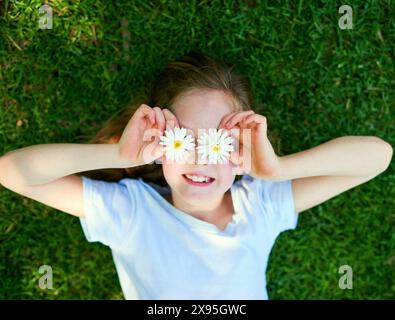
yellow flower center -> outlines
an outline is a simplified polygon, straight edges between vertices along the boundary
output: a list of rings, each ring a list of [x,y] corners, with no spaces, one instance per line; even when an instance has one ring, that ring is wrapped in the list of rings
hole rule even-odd
[[[220,150],[220,146],[217,144],[213,146],[212,149],[213,152],[218,153]]]
[[[181,141],[177,140],[175,140],[174,143],[174,149],[177,149],[181,147],[182,143]]]

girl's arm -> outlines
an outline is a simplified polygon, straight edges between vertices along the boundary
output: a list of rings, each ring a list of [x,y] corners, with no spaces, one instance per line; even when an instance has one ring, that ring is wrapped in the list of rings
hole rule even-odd
[[[341,193],[373,178],[386,170],[390,163],[393,153],[392,146],[381,138],[373,136],[347,136],[339,137],[307,150],[281,157],[276,155],[267,136],[267,127],[266,118],[261,115],[244,111],[232,113],[221,120],[220,127],[231,129],[235,126],[244,129],[249,129],[251,133],[251,139],[247,139],[248,142],[242,157],[247,166],[246,171],[257,178],[271,180],[292,180],[292,186],[295,210],[299,212],[309,209]],[[248,145],[251,141],[251,146]]]
[[[385,170],[389,166],[393,151],[391,145],[378,137],[372,136],[345,136],[333,139],[310,149],[289,155],[279,157],[279,166],[277,174],[273,179],[284,180],[316,176],[352,176],[356,177],[377,175]]]
[[[26,186],[32,186],[44,184],[74,173],[91,170],[109,168],[123,168],[135,166],[130,162],[120,157],[119,152],[119,148],[117,144],[68,144],[40,144],[27,147],[9,152],[0,159],[1,170],[0,175],[0,181],[3,186],[17,189]]]
[[[295,210],[299,213],[318,205],[341,193],[370,180],[384,171],[390,164],[393,152],[391,145],[378,137],[370,136],[346,136],[334,139],[308,150],[285,156],[279,158],[279,168],[277,176],[273,176],[273,180],[295,179],[292,182]]]
[[[5,187],[10,190],[27,197],[64,212],[80,217],[84,217],[83,188],[81,177],[72,173],[103,168],[120,168],[133,166],[133,164],[120,157],[118,145],[114,144],[44,144],[31,146],[9,152],[0,158],[0,183]]]
[[[152,143],[150,139],[145,139],[145,133],[153,128],[156,133],[162,133],[167,121],[174,121],[175,117],[170,111],[156,107],[152,108],[143,103],[136,111],[127,125],[118,143],[114,144],[44,144],[31,146],[9,152],[0,158],[0,183],[5,187],[15,192],[57,209],[80,217],[84,216],[83,193],[83,187],[81,178],[73,173],[98,169],[111,168],[128,168],[151,162],[161,155],[161,147],[157,137]],[[148,146],[153,147],[150,152],[146,152]]]

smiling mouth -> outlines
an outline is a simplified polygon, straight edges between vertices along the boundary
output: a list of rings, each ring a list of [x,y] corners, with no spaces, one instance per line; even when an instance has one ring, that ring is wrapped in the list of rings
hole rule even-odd
[[[189,174],[182,174],[183,177],[189,184],[197,186],[207,186],[212,184],[215,180],[214,178],[206,176],[201,175]]]

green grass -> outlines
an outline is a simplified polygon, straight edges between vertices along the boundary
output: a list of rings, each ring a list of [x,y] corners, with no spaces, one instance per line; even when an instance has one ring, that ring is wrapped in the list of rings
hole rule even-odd
[[[84,143],[89,136],[98,131],[103,122],[133,99],[166,63],[191,49],[198,49],[237,65],[237,70],[250,76],[256,98],[259,103],[258,111],[267,116],[269,131],[278,138],[277,152],[281,155],[297,152],[342,135],[376,135],[395,145],[395,79],[394,56],[395,30],[395,3],[391,1],[345,1],[354,8],[354,25],[352,30],[340,30],[337,25],[339,1],[276,1],[200,1],[159,1],[154,6],[148,1],[49,1],[54,10],[53,30],[39,30],[38,25],[40,1],[5,1],[0,4],[0,153],[40,143]],[[301,214],[296,231],[283,233],[273,248],[268,267],[268,290],[270,299],[395,299],[395,173],[393,162],[387,171],[370,181]],[[0,299],[123,299],[109,249],[104,246],[86,242],[77,219],[2,188],[0,192]],[[45,263],[54,267],[54,290],[38,290],[39,267]],[[339,267],[344,264],[351,265],[354,274],[352,291],[338,289]],[[129,40],[122,37],[122,31],[129,31]],[[122,26],[122,20],[128,20],[128,26]],[[124,48],[124,41],[128,41],[128,48]]]

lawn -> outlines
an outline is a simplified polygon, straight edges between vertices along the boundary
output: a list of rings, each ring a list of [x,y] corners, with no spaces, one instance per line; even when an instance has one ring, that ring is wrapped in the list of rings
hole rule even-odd
[[[48,143],[85,143],[108,118],[132,101],[167,62],[192,49],[197,49],[236,65],[236,70],[250,77],[257,103],[256,109],[267,117],[269,131],[278,154],[283,155],[301,151],[342,135],[376,135],[395,145],[395,67],[394,63],[395,25],[395,2],[368,0],[343,3],[336,1],[158,1],[154,4],[147,0],[119,1],[47,1],[53,9],[53,29],[41,30],[39,25],[41,1],[5,1],[0,2],[0,154],[30,145]],[[297,230],[282,233],[271,253],[267,274],[269,298],[274,299],[395,299],[395,173],[393,162],[386,171],[374,179],[301,214]],[[97,243],[87,243],[78,219],[0,187],[0,299],[123,299],[109,248]],[[43,290],[38,287],[40,265],[51,265],[53,269],[53,290]],[[353,9],[353,29],[340,30],[338,7],[348,3]],[[347,264],[353,269],[353,289],[339,289],[339,267]]]

